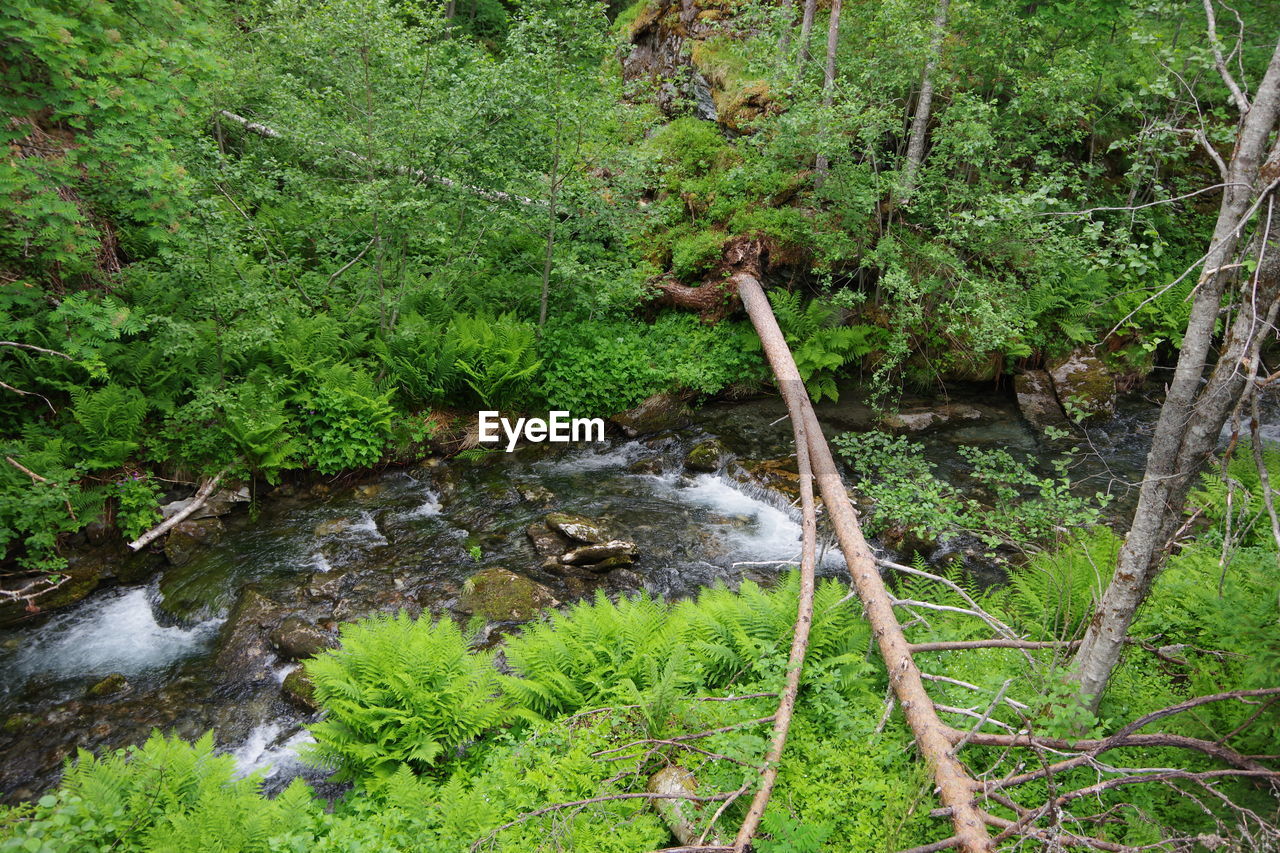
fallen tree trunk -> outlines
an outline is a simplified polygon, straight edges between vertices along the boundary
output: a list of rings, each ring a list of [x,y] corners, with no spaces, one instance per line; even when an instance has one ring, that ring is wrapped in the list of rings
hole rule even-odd
[[[752,272],[740,272],[730,280],[736,284],[740,297],[759,336],[793,421],[800,421],[807,435],[810,463],[857,592],[861,600],[888,671],[890,682],[919,748],[933,773],[941,801],[950,811],[957,847],[967,853],[985,853],[993,848],[983,817],[974,800],[975,782],[952,753],[951,728],[942,722],[927,692],[876,565],[875,558],[860,531],[858,520],[791,354],[760,283]]]

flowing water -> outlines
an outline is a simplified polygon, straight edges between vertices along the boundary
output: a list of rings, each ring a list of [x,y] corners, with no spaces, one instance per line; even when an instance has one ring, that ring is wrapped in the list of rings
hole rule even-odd
[[[281,681],[296,664],[279,659],[265,639],[265,626],[295,614],[332,631],[341,621],[401,609],[462,618],[457,601],[467,578],[486,567],[504,567],[547,585],[562,602],[603,590],[613,595],[639,590],[670,597],[691,596],[704,586],[753,578],[767,583],[799,555],[799,516],[756,463],[790,456],[791,430],[779,399],[705,406],[685,429],[588,445],[541,445],[384,473],[353,485],[284,487],[263,497],[256,518],[243,511],[223,519],[227,531],[186,565],[168,567],[148,584],[104,589],[67,610],[0,635],[0,790],[10,799],[28,798],[55,780],[61,762],[78,748],[103,749],[141,741],[155,728],[193,737],[211,728],[244,773],[261,770],[272,788],[301,773],[318,782],[325,776],[299,761],[310,716],[282,698]],[[569,577],[545,571],[524,530],[553,510],[590,516],[639,546],[636,565],[603,576]],[[1122,512],[1142,464],[1154,406],[1134,397],[1116,421],[1091,432],[1075,474],[1087,491],[1114,491]],[[1043,460],[1048,452],[1024,425],[1011,398],[982,394],[972,399],[983,419],[939,428],[919,437],[942,476],[964,478],[960,445],[998,446]],[[847,390],[842,402],[818,407],[827,435],[872,426],[872,412]],[[691,446],[712,437],[720,439],[730,456],[717,472],[690,473],[684,462]],[[841,575],[843,563],[834,547],[823,549],[822,574]]]

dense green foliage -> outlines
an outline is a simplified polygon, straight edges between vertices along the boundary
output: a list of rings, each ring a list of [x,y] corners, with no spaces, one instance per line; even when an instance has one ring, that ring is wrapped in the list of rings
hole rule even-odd
[[[934,76],[938,90],[925,159],[907,187],[906,134],[929,49],[933,1],[846,4],[829,106],[816,60],[801,68],[777,37],[791,22],[774,2],[695,3],[696,21],[680,20],[680,78],[618,71],[631,36],[676,24],[663,4],[641,0],[625,11],[584,0],[243,0],[9,0],[0,11],[0,193],[0,580],[56,584],[71,535],[102,519],[132,538],[156,522],[165,479],[277,482],[292,469],[335,475],[451,448],[474,409],[566,409],[578,416],[615,414],[660,391],[706,398],[768,381],[758,341],[745,322],[655,308],[649,281],[716,284],[728,274],[724,249],[745,236],[760,245],[771,303],[814,399],[836,398],[838,380],[858,373],[885,406],[904,385],[994,379],[1082,345],[1097,347],[1116,370],[1138,378],[1178,345],[1194,277],[1177,278],[1207,244],[1220,176],[1205,148],[1225,152],[1235,125],[1195,3],[954,1]],[[0,849],[40,851],[464,851],[483,838],[492,850],[645,851],[668,844],[668,829],[643,799],[615,799],[529,816],[547,805],[638,792],[659,766],[688,767],[706,793],[751,789],[768,727],[785,671],[798,585],[793,577],[769,591],[748,583],[675,604],[644,598],[580,603],[505,641],[502,669],[451,622],[387,616],[344,627],[341,647],[306,664],[324,711],[312,758],[354,789],[331,805],[299,783],[270,799],[206,738],[191,744],[161,736],[117,755],[79,755],[55,792],[4,813]],[[1071,702],[1051,651],[921,655],[940,703],[983,709],[1006,687],[1023,705],[991,707],[993,724],[1097,735],[1189,695],[1272,683],[1280,662],[1276,549],[1253,461],[1241,450],[1195,496],[1205,522],[1171,556],[1133,630],[1137,641],[1095,717]],[[1072,492],[1064,464],[1043,472],[1001,450],[966,449],[968,497],[906,439],[846,434],[835,442],[870,502],[869,530],[901,539],[969,536],[1018,564],[1004,589],[969,592],[1022,635],[1078,639],[1119,543],[1099,522],[1101,500]],[[937,840],[926,779],[899,714],[883,718],[887,677],[846,588],[822,584],[799,708],[758,850],[891,850]],[[1103,793],[1075,806],[1111,842],[1133,846],[1222,829],[1223,807],[1156,785]],[[1280,728],[1276,707],[1219,703],[1161,722],[1167,730],[1273,755]],[[989,636],[951,587],[909,578],[896,591],[950,608],[912,623],[913,642]],[[1248,23],[1232,61],[1252,80],[1268,53],[1274,3],[1251,0],[1233,8]],[[1208,760],[1157,747],[1115,755],[1123,766],[1204,768]],[[696,118],[686,84],[695,69],[710,90],[718,121]],[[1011,769],[1002,751],[969,746],[964,758],[996,776]],[[1275,812],[1264,790],[1224,779],[1237,801]],[[652,741],[722,727],[695,750]],[[743,816],[739,799],[719,819],[726,831]],[[718,804],[691,805],[705,824]],[[1084,784],[1085,767],[1056,780]]]
[[[720,253],[731,236],[753,235],[768,249],[768,278],[802,286],[770,295],[815,398],[834,396],[839,375],[865,368],[886,400],[901,381],[986,377],[1120,327],[1108,345],[1119,368],[1141,370],[1182,325],[1188,281],[1148,300],[1200,251],[1209,223],[1201,199],[1124,211],[1068,212],[1169,199],[1217,180],[1187,129],[1193,117],[1217,144],[1230,135],[1224,96],[1200,44],[1177,34],[1197,28],[1196,9],[1145,4],[959,4],[951,11],[930,148],[908,204],[898,204],[907,105],[928,49],[929,7],[917,2],[855,5],[844,11],[835,106],[822,107],[817,61],[795,75],[794,55],[777,56],[778,17],[767,4],[736,5],[729,20],[689,36],[690,61],[710,84],[722,125],[651,107],[647,77],[621,82],[612,49],[657,13],[642,0],[609,25],[601,7],[584,2],[467,0],[441,7],[393,2],[217,2],[21,0],[0,13],[0,96],[11,155],[0,167],[6,203],[0,254],[0,341],[2,371],[0,451],[39,476],[0,471],[0,548],[32,571],[59,567],[59,538],[106,514],[136,532],[150,513],[134,480],[190,472],[268,477],[298,466],[329,473],[416,455],[447,420],[432,409],[565,407],[579,415],[609,414],[664,389],[709,395],[765,375],[749,335],[734,322],[702,328],[683,315],[636,320],[646,278],[665,269],[690,284],[720,274]],[[1262,60],[1263,40],[1247,28],[1240,61],[1247,72]],[[535,328],[544,283],[551,309],[545,335]],[[820,187],[809,168],[819,152],[833,164]],[[1200,97],[1198,114],[1173,96],[1185,83]]]

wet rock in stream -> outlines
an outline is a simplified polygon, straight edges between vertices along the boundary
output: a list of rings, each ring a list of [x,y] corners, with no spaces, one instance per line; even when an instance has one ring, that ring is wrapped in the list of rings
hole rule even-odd
[[[506,621],[517,622],[528,621],[544,610],[561,604],[550,588],[527,577],[503,568],[493,567],[473,575],[465,584],[458,601],[458,608],[461,612],[482,617],[489,621]]]
[[[336,644],[336,639],[328,632],[299,616],[288,616],[269,633],[268,639],[272,647],[285,659],[298,660],[313,657]]]

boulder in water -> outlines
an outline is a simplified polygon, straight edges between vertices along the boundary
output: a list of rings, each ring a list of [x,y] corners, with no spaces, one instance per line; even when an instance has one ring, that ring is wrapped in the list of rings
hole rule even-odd
[[[111,673],[90,687],[86,692],[87,697],[99,698],[124,692],[130,689],[131,685],[122,673]]]
[[[458,609],[463,612],[480,616],[491,621],[527,621],[543,610],[560,604],[550,588],[527,577],[499,567],[494,567],[480,571],[467,581],[459,598]]]
[[[220,632],[215,664],[224,679],[245,683],[250,683],[274,677],[276,656],[267,638],[267,631],[279,621],[281,606],[250,586],[244,590]]]
[[[1116,409],[1117,388],[1115,376],[1101,358],[1083,347],[1048,364],[1049,372],[1058,401],[1066,412],[1083,420],[1102,420],[1114,417]]]
[[[308,711],[317,711],[320,706],[315,696],[314,686],[303,668],[298,668],[289,673],[282,682],[282,693],[288,701]]]
[[[247,487],[242,487],[238,489],[222,489],[214,494],[202,505],[196,509],[188,519],[195,520],[216,517],[230,513],[236,504],[250,501],[250,494]],[[162,518],[167,519],[189,507],[195,501],[194,497],[171,502],[161,507]]]
[[[633,438],[639,435],[656,432],[681,426],[687,422],[689,413],[682,397],[672,393],[659,393],[651,396],[632,409],[613,415],[610,419],[621,428],[626,435]]]
[[[560,558],[561,562],[570,565],[588,565],[593,567],[618,558],[625,558],[627,563],[632,562],[637,550],[636,543],[625,540],[611,540],[603,543],[587,545],[567,552]],[[616,561],[609,566],[622,564]]]
[[[571,543],[568,537],[543,522],[536,522],[529,525],[526,529],[526,534],[533,545],[535,551],[539,556],[557,558],[571,547]]]
[[[938,427],[955,423],[980,421],[988,416],[980,407],[966,404],[946,404],[938,406],[910,408],[885,417],[882,421],[884,426],[895,432],[902,433],[919,433]]]
[[[606,541],[610,538],[600,523],[594,520],[583,516],[557,512],[548,514],[544,520],[548,527],[573,540],[590,544],[598,544]]]
[[[719,439],[714,438],[700,442],[692,447],[686,457],[685,464],[689,470],[700,472],[712,473],[720,469],[723,460],[729,456],[728,450]]]
[[[1014,384],[1019,407],[1025,420],[1038,432],[1043,432],[1049,427],[1060,429],[1067,427],[1069,422],[1055,395],[1052,380],[1047,372],[1040,370],[1029,370],[1016,375]]]
[[[296,660],[313,657],[325,650],[334,646],[334,641],[330,634],[317,626],[297,616],[290,616],[283,620],[269,635],[269,641],[281,656],[287,659]]]

